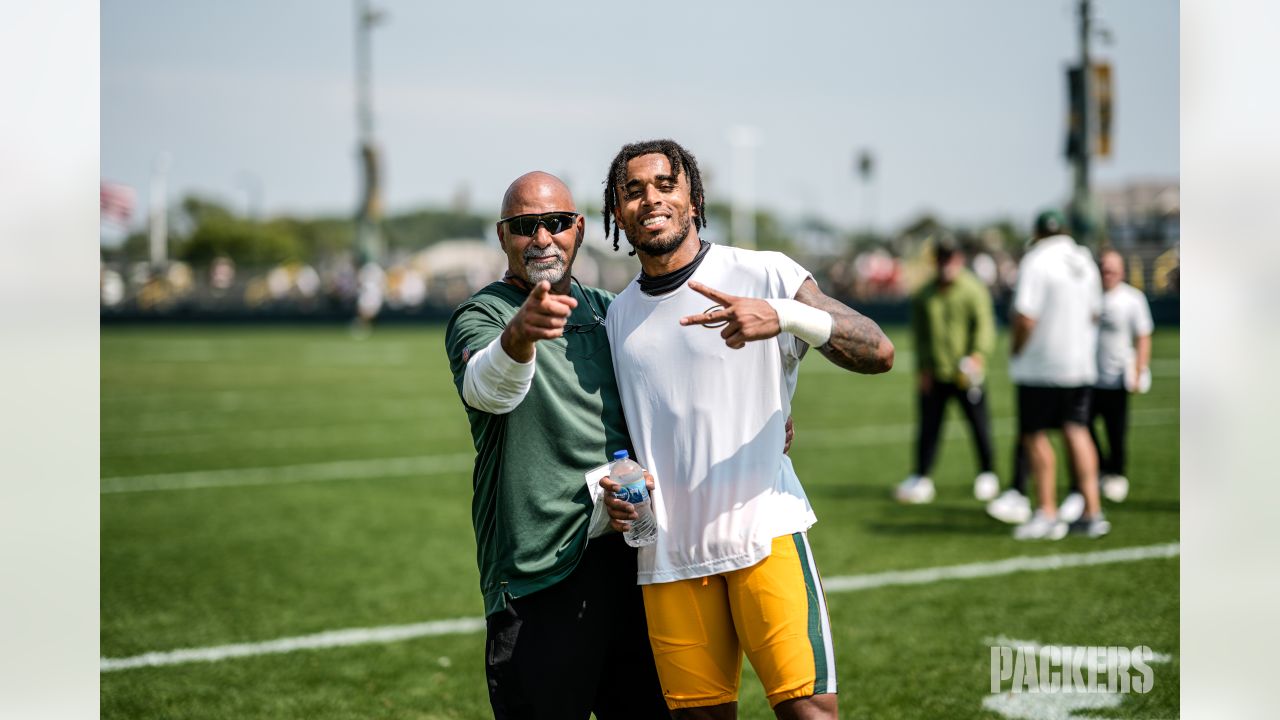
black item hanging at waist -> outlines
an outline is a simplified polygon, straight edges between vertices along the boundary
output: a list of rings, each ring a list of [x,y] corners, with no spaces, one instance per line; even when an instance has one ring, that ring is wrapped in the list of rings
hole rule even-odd
[[[647,295],[654,296],[668,293],[678,288],[688,280],[704,259],[711,245],[707,240],[700,240],[700,248],[694,259],[684,267],[669,273],[655,277],[648,276],[642,271],[639,278],[639,288]]]

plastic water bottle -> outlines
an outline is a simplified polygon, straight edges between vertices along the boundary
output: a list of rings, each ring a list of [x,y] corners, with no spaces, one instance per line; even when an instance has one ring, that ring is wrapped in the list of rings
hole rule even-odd
[[[613,453],[614,461],[610,468],[609,477],[621,486],[615,494],[616,498],[630,503],[635,507],[638,517],[630,522],[630,529],[624,533],[624,542],[633,547],[640,547],[653,544],[656,540],[656,524],[644,476],[644,470],[640,465],[630,458],[627,450],[620,450]]]

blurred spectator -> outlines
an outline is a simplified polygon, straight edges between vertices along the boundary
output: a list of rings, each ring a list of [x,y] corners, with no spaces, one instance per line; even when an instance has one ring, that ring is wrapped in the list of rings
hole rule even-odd
[[[135,262],[130,265],[128,279],[130,285],[139,287],[144,286],[151,280],[152,272],[152,265],[148,262]]]
[[[1036,479],[1039,509],[1013,531],[1015,539],[1061,539],[1070,529],[1096,538],[1109,532],[1110,526],[1101,512],[1097,480],[1097,453],[1088,430],[1090,393],[1097,378],[1096,352],[1098,319],[1102,305],[1100,277],[1090,253],[1064,232],[1065,224],[1058,211],[1045,211],[1036,218],[1033,245],[1021,262],[1012,311],[1012,356],[1009,373],[1017,386],[1020,443],[1024,445],[1030,469]],[[1070,455],[1070,463],[1085,500],[1085,514],[1070,526],[1058,517],[1055,480],[1056,458],[1046,431],[1061,429]],[[999,518],[1002,504],[1020,505],[1013,489],[991,503],[987,510]]]
[[[104,266],[100,272],[100,300],[104,306],[113,308],[121,304],[125,297],[126,289],[123,277],[116,271]]]
[[[403,305],[410,307],[417,307],[422,305],[425,301],[427,293],[427,283],[422,274],[410,268],[405,271],[399,289],[399,296]]]
[[[855,287],[855,296],[861,299],[901,295],[901,267],[899,261],[883,248],[876,248],[857,255],[854,261],[854,269],[856,274]]]
[[[1158,293],[1174,293],[1179,292],[1180,248],[1176,246],[1164,252],[1155,259],[1153,270],[1153,288]]]
[[[919,427],[915,451],[915,471],[897,486],[894,497],[901,502],[915,504],[931,502],[935,496],[935,487],[929,475],[935,459],[948,401],[953,397],[957,399],[973,434],[979,472],[974,482],[973,495],[982,502],[992,500],[999,491],[999,482],[994,472],[989,416],[983,384],[984,369],[995,345],[995,329],[993,305],[989,291],[974,274],[965,269],[965,255],[953,237],[941,234],[935,244],[936,277],[913,297],[911,319],[917,364],[918,408]]]
[[[350,258],[344,257],[337,261],[329,272],[330,282],[330,294],[340,305],[354,300],[358,291],[356,271]]]
[[[1128,495],[1129,482],[1126,476],[1126,451],[1129,395],[1135,392],[1146,393],[1151,385],[1150,363],[1153,323],[1149,305],[1144,294],[1124,281],[1125,266],[1123,257],[1113,249],[1102,253],[1100,268],[1103,290],[1103,301],[1098,340],[1097,357],[1098,376],[1092,396],[1089,430],[1099,454],[1102,492],[1111,502],[1123,502]],[[1072,492],[1064,502],[1059,514],[1069,522],[1072,515],[1078,515],[1084,504],[1079,488],[1074,482]],[[1101,416],[1108,440],[1106,454],[1099,443],[1094,425]]]
[[[271,269],[266,276],[266,284],[267,290],[271,299],[277,301],[282,300],[287,297],[292,285],[292,281],[288,269],[282,266],[278,266]]]
[[[985,252],[980,252],[974,256],[972,263],[972,270],[974,275],[988,288],[995,288],[999,279],[998,271],[996,262],[992,256]]]
[[[236,275],[235,264],[229,257],[219,256],[212,261],[210,269],[210,285],[216,291],[223,291],[227,290],[231,287],[235,280]]]
[[[302,298],[306,299],[310,299],[315,297],[319,291],[321,282],[319,275],[315,269],[309,265],[303,264],[295,269],[293,280],[295,286]]]
[[[1017,262],[1011,255],[1004,253],[998,263],[998,270],[999,282],[1002,288],[1012,288],[1016,286],[1018,271],[1018,266]]]
[[[1124,471],[1126,466],[1128,398],[1130,393],[1148,391],[1151,380],[1149,368],[1153,322],[1145,295],[1123,281],[1125,266],[1123,257],[1116,250],[1106,250],[1099,261],[1103,290],[1103,302],[1099,330],[1097,357],[1098,379],[1092,391],[1088,429],[1100,459],[1100,486],[1102,494],[1113,502],[1123,502],[1127,497],[1130,485]],[[1085,500],[1074,474],[1071,490],[1059,508],[1059,518],[1065,522],[1074,522],[1084,512]],[[1025,453],[1015,459],[1016,488],[1025,489],[1026,460]],[[1098,417],[1102,418],[1108,441],[1106,454],[1099,442],[1095,427]]]
[[[358,284],[356,308],[357,312],[352,331],[358,336],[365,336],[369,331],[375,318],[381,310],[384,299],[386,276],[382,268],[375,263],[370,262],[362,266],[358,275]]]
[[[176,261],[170,263],[165,273],[165,277],[174,295],[186,295],[194,289],[194,274],[190,266],[184,262]]]

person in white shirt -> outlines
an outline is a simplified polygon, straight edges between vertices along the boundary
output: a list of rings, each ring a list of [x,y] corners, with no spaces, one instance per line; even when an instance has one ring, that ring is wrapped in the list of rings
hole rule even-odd
[[[1014,528],[1015,539],[1061,539],[1070,530],[1096,538],[1109,532],[1110,526],[1103,516],[1098,494],[1096,449],[1088,431],[1090,392],[1096,380],[1097,325],[1101,309],[1101,288],[1098,271],[1090,253],[1063,231],[1065,223],[1058,211],[1046,211],[1037,216],[1032,249],[1022,258],[1012,308],[1012,355],[1009,372],[1017,387],[1020,439],[1036,482],[1039,508],[1026,522]],[[1058,517],[1055,479],[1056,457],[1046,431],[1060,428],[1067,445],[1073,473],[1086,503],[1083,516],[1069,525]]]
[[[1150,364],[1153,322],[1146,296],[1139,290],[1123,281],[1125,269],[1123,256],[1115,250],[1107,250],[1102,255],[1099,262],[1103,292],[1103,303],[1099,330],[1097,355],[1098,377],[1094,388],[1089,428],[1100,456],[1101,489],[1104,496],[1114,502],[1122,502],[1128,496],[1129,484],[1126,474],[1126,454],[1129,394],[1148,392],[1151,383]],[[1107,437],[1107,448],[1104,454],[1095,431],[1095,422],[1101,416]]]
[[[893,345],[874,322],[823,294],[806,270],[782,254],[711,245],[698,237],[705,220],[701,179],[694,157],[672,140],[626,144],[614,160],[606,180],[604,216],[607,235],[611,220],[616,250],[619,227],[639,257],[642,271],[612,302],[605,322],[624,411],[639,460],[654,476],[653,508],[659,529],[656,544],[639,549],[638,571],[658,673],[673,717],[735,718],[743,650],[760,678],[771,706],[779,718],[835,718],[837,713],[834,655],[824,599],[805,531],[817,520],[789,459],[783,453],[784,429],[802,358],[811,345],[838,366],[861,373],[886,372],[893,364]],[[613,500],[609,512],[622,526],[635,515],[628,504]]]
[[[1103,251],[1099,260],[1103,297],[1097,348],[1098,378],[1091,395],[1088,429],[1099,456],[1100,478],[1099,482],[1102,495],[1113,502],[1123,502],[1128,496],[1129,482],[1125,474],[1129,394],[1149,391],[1151,379],[1149,368],[1153,322],[1145,294],[1124,282],[1124,259],[1116,250]],[[1073,475],[1071,490],[1059,508],[1059,518],[1069,523],[1079,518],[1086,507],[1083,495]],[[1099,440],[1095,426],[1100,416],[1108,439],[1105,453]]]

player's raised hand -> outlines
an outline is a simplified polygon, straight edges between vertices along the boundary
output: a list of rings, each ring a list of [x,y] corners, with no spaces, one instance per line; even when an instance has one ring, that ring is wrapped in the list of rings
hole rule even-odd
[[[503,347],[512,358],[520,362],[526,362],[533,356],[533,346],[537,341],[561,337],[568,318],[578,301],[571,296],[551,293],[549,283],[544,280],[535,285],[527,298],[508,324],[503,336]]]
[[[696,281],[689,281],[689,287],[717,303],[719,307],[714,307],[705,312],[681,318],[680,325],[687,326],[723,327],[720,334],[730,348],[737,349],[744,347],[747,342],[768,339],[776,336],[782,331],[777,314],[769,303],[762,299],[734,296],[706,286]]]

